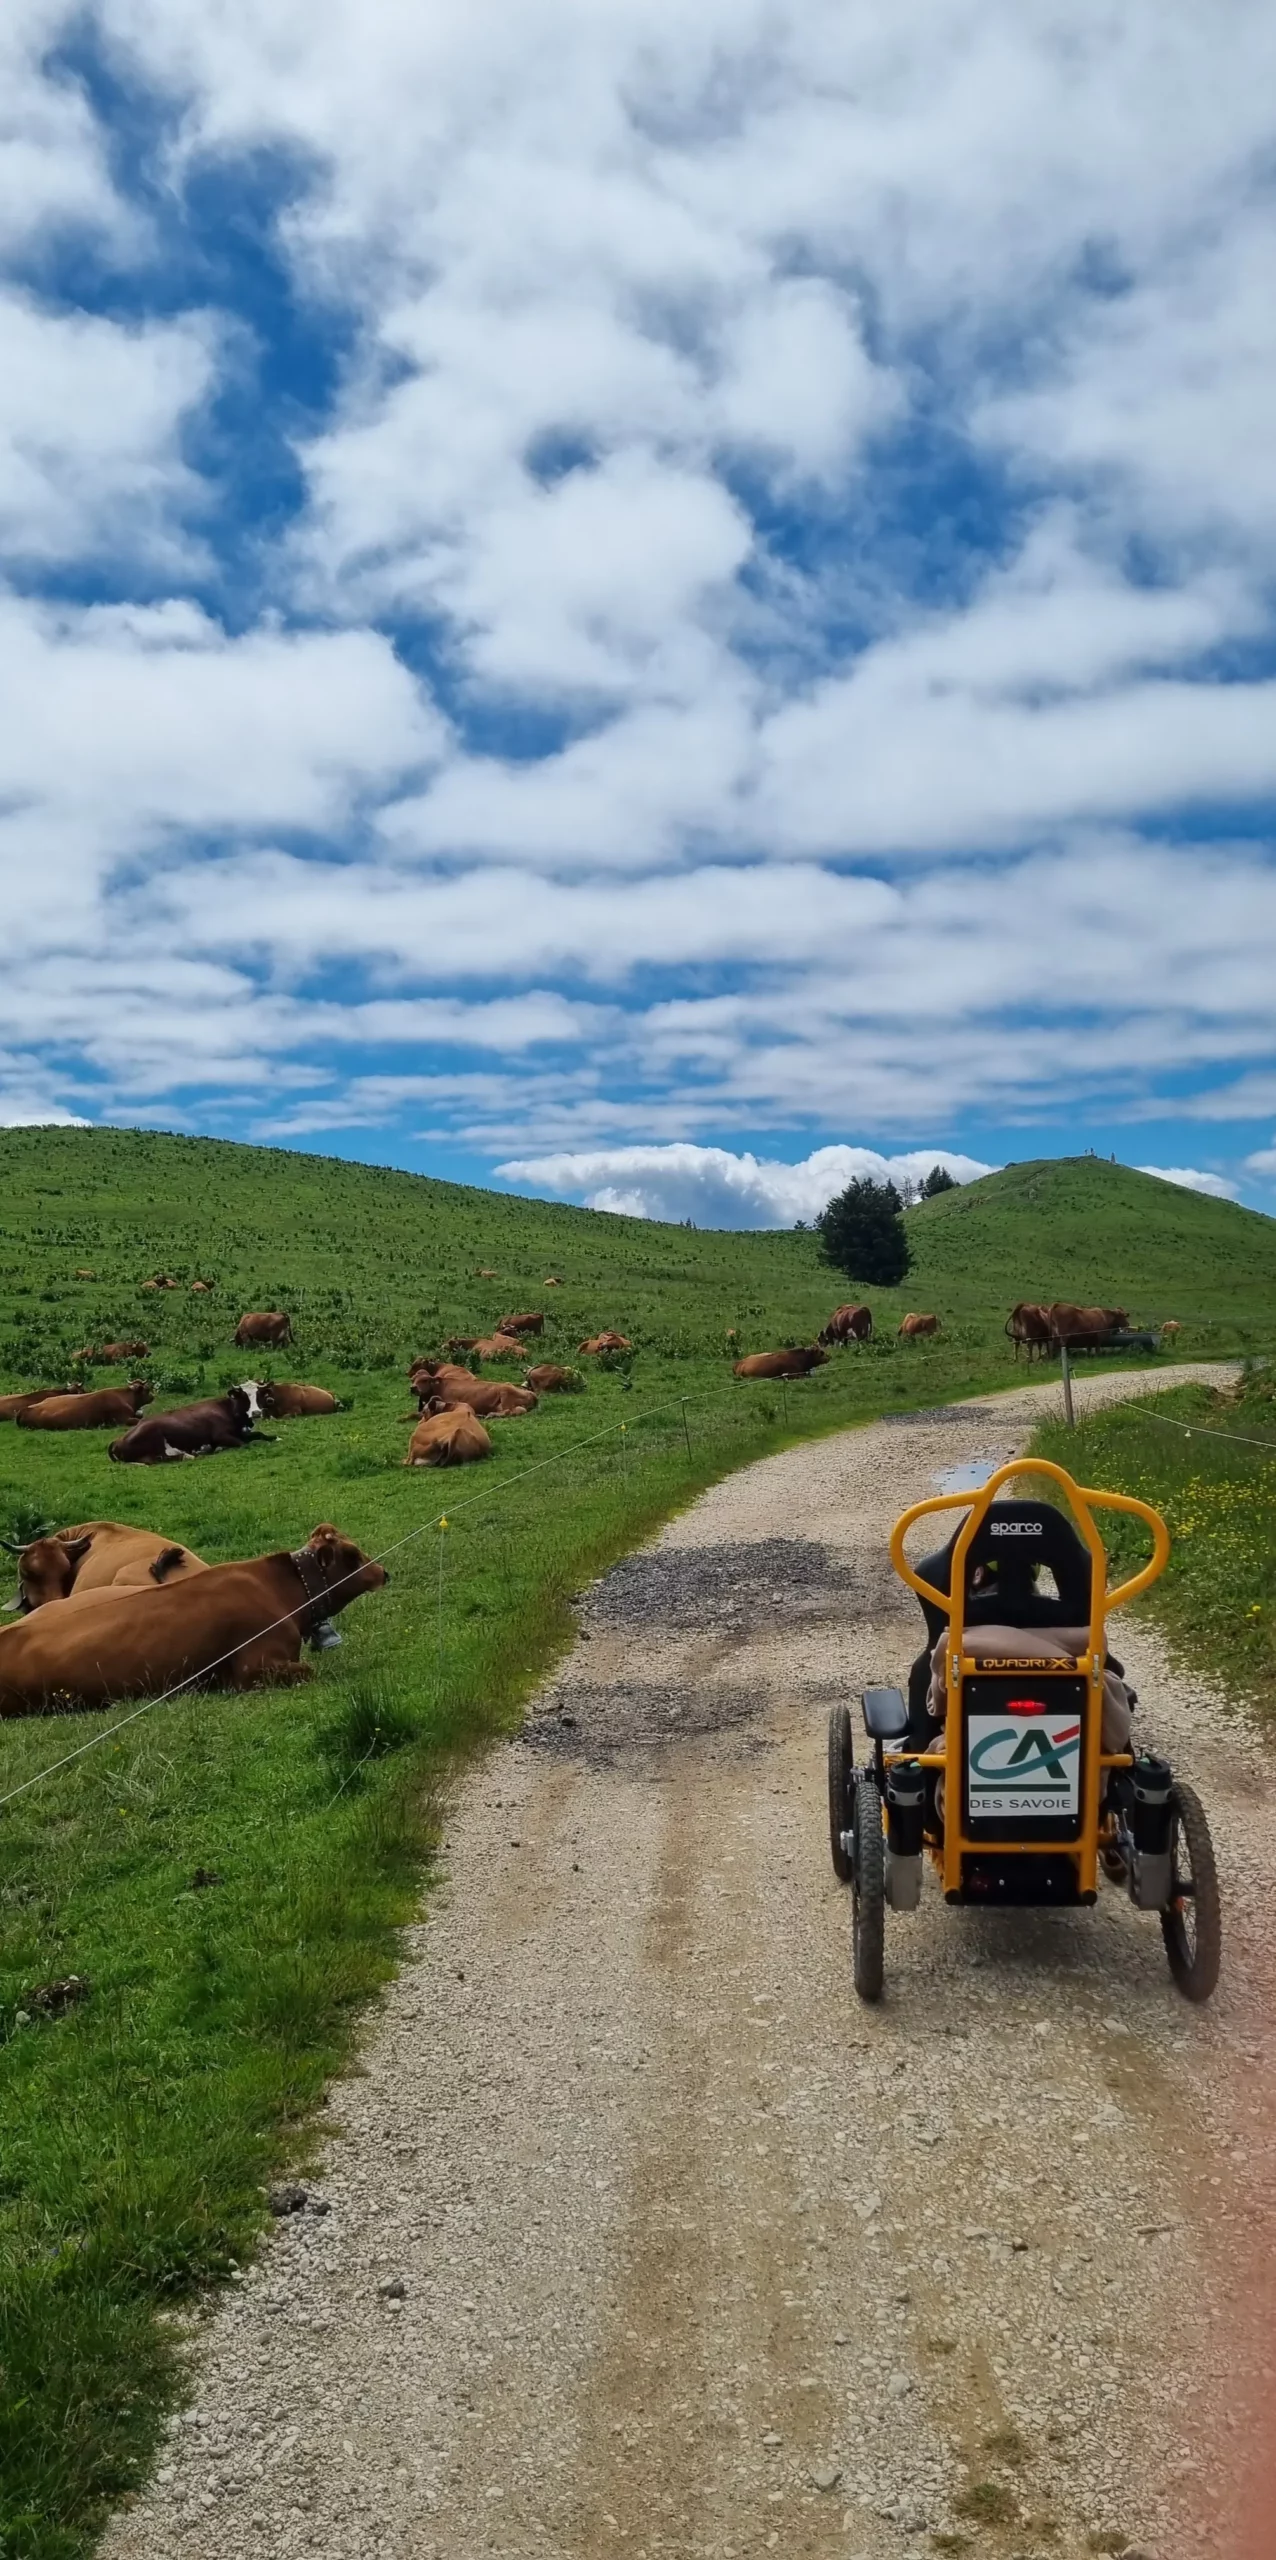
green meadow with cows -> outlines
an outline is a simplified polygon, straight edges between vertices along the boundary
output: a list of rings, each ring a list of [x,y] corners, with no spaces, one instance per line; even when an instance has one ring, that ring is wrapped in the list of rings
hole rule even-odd
[[[1276,1223],[1092,1159],[1018,1166],[908,1212],[914,1270],[897,1291],[860,1290],[824,1264],[812,1233],[708,1234],[499,1195],[327,1159],[147,1133],[25,1129],[0,1136],[5,1208],[0,1285],[0,1389],[145,1376],[161,1409],[250,1376],[306,1379],[336,1392],[338,1415],[265,1425],[274,1442],[166,1468],[112,1466],[107,1433],[47,1435],[0,1423],[0,1534],[20,1542],[47,1525],[106,1517],[158,1529],[214,1562],[299,1545],[325,1520],[388,1562],[389,1587],[354,1603],[305,1688],[188,1695],[135,1716],[40,1717],[0,1724],[0,2022],[0,2551],[19,2560],[73,2560],[144,2467],[179,2379],[183,2307],[252,2251],[275,2177],[306,2160],[327,2079],[349,2052],[360,2011],[395,1963],[396,1932],[419,1905],[450,1775],[462,1753],[516,1722],[522,1698],[570,1636],[575,1591],[724,1471],[803,1436],[1013,1383],[1004,1314],[1016,1298],[1124,1303],[1138,1322],[1176,1318],[1181,1356],[1269,1355],[1276,1335]],[[578,1367],[584,1389],[492,1427],[492,1460],[460,1471],[406,1470],[409,1358],[536,1306],[547,1321],[528,1353]],[[810,1340],[840,1298],[872,1303],[877,1337],[786,1388],[733,1381],[733,1356]],[[236,1353],[231,1336],[242,1311],[277,1307],[293,1317],[289,1351]],[[113,1371],[76,1358],[108,1340],[146,1339],[147,1357]],[[601,1361],[576,1356],[579,1340],[604,1328],[627,1335],[633,1351]],[[907,1309],[939,1314],[937,1337],[903,1345],[895,1330]]]

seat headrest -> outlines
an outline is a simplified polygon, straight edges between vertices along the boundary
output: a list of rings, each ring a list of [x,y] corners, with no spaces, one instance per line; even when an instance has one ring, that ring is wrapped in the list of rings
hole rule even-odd
[[[964,1610],[966,1624],[994,1623],[1024,1627],[1087,1624],[1090,1616],[1092,1567],[1089,1552],[1070,1519],[1052,1503],[1010,1500],[991,1504],[967,1552]],[[942,1550],[916,1567],[922,1578],[947,1594],[951,1588],[951,1567],[960,1527]],[[932,1602],[920,1602],[933,1640],[946,1622]],[[1055,1581],[1057,1598],[1036,1588],[1036,1568],[1048,1566]]]

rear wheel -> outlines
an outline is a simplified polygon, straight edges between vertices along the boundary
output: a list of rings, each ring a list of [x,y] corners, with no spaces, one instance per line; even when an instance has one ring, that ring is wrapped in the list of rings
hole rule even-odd
[[[842,1838],[852,1828],[854,1779],[851,1722],[848,1708],[843,1704],[834,1707],[830,1715],[828,1731],[828,1791],[830,1843],[834,1871],[842,1883],[851,1882],[852,1860]]]
[[[1198,2003],[1208,2000],[1218,1983],[1221,1955],[1221,1911],[1215,1859],[1206,1816],[1194,1789],[1178,1782],[1171,1788],[1171,1897],[1160,1918],[1171,1974],[1186,1998]]]
[[[860,1998],[875,2002],[881,1995],[884,1977],[884,1924],[885,1902],[884,1844],[881,1796],[871,1775],[861,1774],[855,1782],[853,1827],[854,1851],[852,1886],[853,1907],[852,1926],[854,1983]]]

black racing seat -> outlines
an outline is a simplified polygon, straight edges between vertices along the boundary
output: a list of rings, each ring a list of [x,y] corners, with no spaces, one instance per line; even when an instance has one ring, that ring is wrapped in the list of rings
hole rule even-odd
[[[964,1621],[968,1628],[993,1623],[1028,1629],[1088,1625],[1091,1611],[1092,1565],[1090,1553],[1071,1520],[1051,1503],[1006,1500],[991,1504],[967,1552]],[[916,1748],[924,1748],[932,1729],[928,1707],[932,1651],[948,1622],[935,1603],[917,1595],[927,1626],[927,1643],[912,1666],[909,1682],[909,1738]],[[938,1591],[950,1593],[953,1555],[961,1529],[961,1523],[942,1550],[920,1562],[915,1571]],[[1050,1568],[1056,1592],[1042,1591],[1037,1578],[1041,1567]]]

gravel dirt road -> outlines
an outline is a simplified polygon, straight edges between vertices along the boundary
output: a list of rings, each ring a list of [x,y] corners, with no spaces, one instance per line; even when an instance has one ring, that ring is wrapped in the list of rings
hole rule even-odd
[[[1125,1625],[1119,1648],[1142,1698],[1136,1727],[1201,1787],[1219,1843],[1227,1935],[1222,1989],[1202,2014],[1172,1989],[1156,1921],[1110,1889],[1090,1914],[949,1912],[930,1878],[917,1915],[888,1915],[887,1997],[867,2011],[850,1985],[848,1898],[828,1862],[823,1736],[831,1702],[906,1670],[921,1622],[884,1558],[891,1519],[951,1467],[1013,1455],[1058,1384],[808,1444],[730,1478],[583,1598],[579,1641],[517,1738],[470,1774],[452,1811],[445,1878],[367,2037],[364,2071],[336,2090],[323,2174],[192,2338],[194,2393],[151,2489],[107,2534],[110,2560],[271,2560],[300,2551],[395,2560],[662,2560],[766,2553],[897,2560],[945,2551],[1064,2560],[1125,2546],[1177,2560],[1186,2494],[1226,2517],[1229,2294],[1254,2240],[1268,2118],[1258,2072],[1268,2050],[1276,1826],[1267,1751],[1224,1699],[1170,1669],[1149,1629]],[[1079,1398],[1152,1391],[1147,1376],[1086,1380]]]

